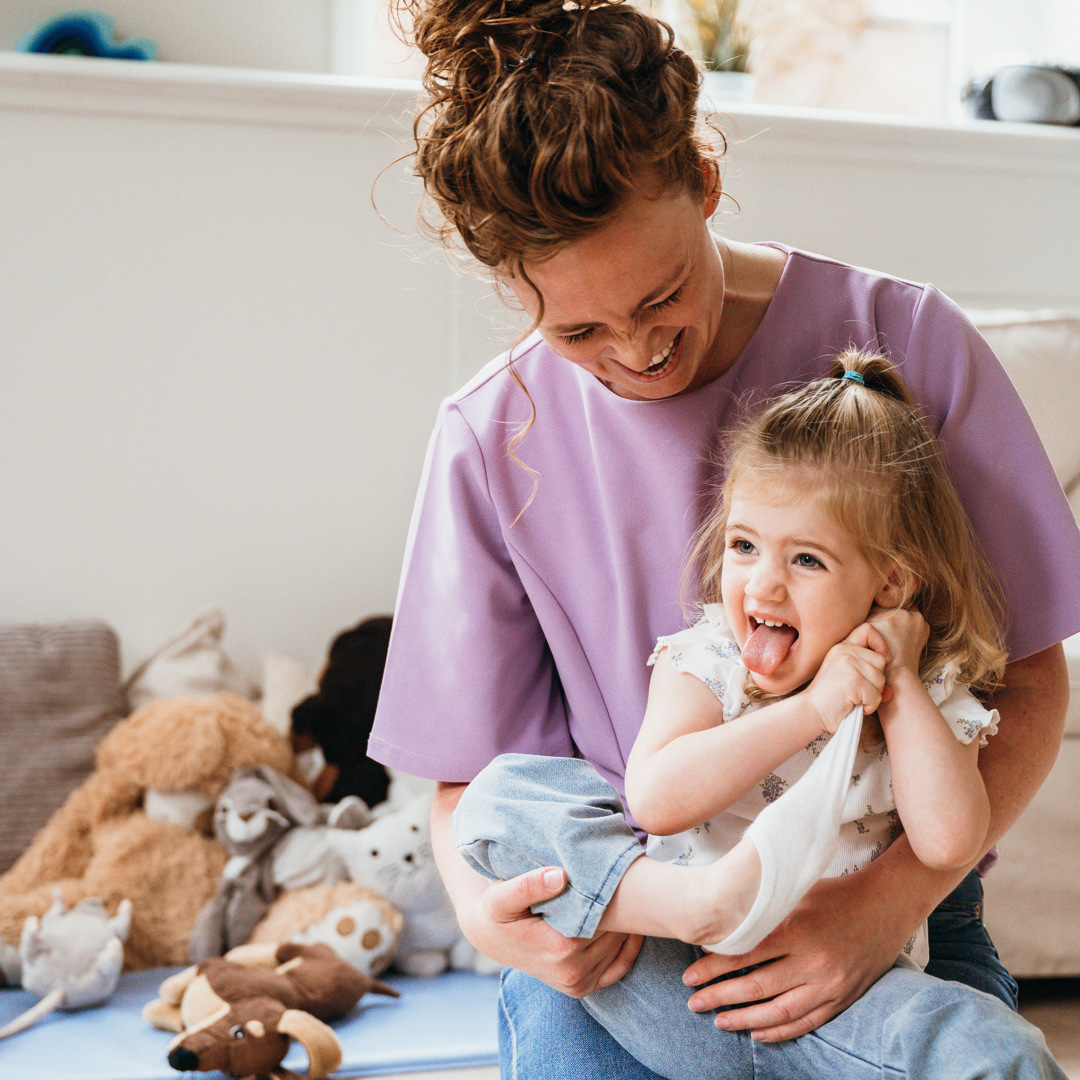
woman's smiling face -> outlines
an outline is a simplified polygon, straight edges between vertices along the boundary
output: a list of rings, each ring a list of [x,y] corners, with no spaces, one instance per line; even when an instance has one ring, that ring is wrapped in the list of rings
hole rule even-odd
[[[701,386],[721,375],[723,368],[717,359],[725,289],[725,271],[718,248],[707,227],[707,218],[715,207],[715,198],[694,196],[687,192],[668,193],[652,199],[635,190],[609,222],[545,260],[526,263],[523,270],[544,299],[539,331],[551,350],[589,372],[620,397],[639,400],[667,398]],[[521,277],[510,275],[504,280],[526,312],[535,319],[539,309],[536,294]]]

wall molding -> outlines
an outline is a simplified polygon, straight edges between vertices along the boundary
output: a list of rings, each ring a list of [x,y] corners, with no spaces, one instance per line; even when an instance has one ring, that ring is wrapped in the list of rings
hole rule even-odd
[[[152,119],[220,122],[354,131],[375,128],[395,134],[408,133],[404,117],[419,94],[419,84],[413,81],[266,71],[191,65],[13,54],[0,54],[0,109],[143,117]]]

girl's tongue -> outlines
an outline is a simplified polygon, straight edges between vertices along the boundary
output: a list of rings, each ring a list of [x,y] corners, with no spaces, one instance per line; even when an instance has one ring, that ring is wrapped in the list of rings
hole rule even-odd
[[[763,675],[771,675],[784,660],[798,635],[796,630],[790,626],[769,626],[764,623],[759,623],[749,636],[742,649],[742,661],[748,670]]]

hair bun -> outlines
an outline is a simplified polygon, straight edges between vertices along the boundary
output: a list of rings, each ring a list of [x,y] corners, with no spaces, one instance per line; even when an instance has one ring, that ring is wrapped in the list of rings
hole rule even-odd
[[[915,405],[914,399],[895,366],[881,353],[863,349],[849,348],[837,356],[829,373],[840,382],[851,382],[871,390],[897,399],[909,405]]]

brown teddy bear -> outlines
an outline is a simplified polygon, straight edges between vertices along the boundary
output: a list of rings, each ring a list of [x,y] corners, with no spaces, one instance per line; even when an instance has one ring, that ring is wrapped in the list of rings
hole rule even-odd
[[[100,897],[112,915],[125,897],[133,903],[133,919],[124,951],[126,971],[188,963],[187,942],[199,912],[215,892],[228,856],[210,834],[211,807],[239,767],[263,764],[295,776],[290,740],[272,728],[253,704],[234,694],[159,700],[146,705],[116,725],[98,746],[95,771],[69,798],[0,881],[0,968],[10,985],[19,982],[18,948],[25,918],[45,915],[58,888],[68,908],[89,897]]]

